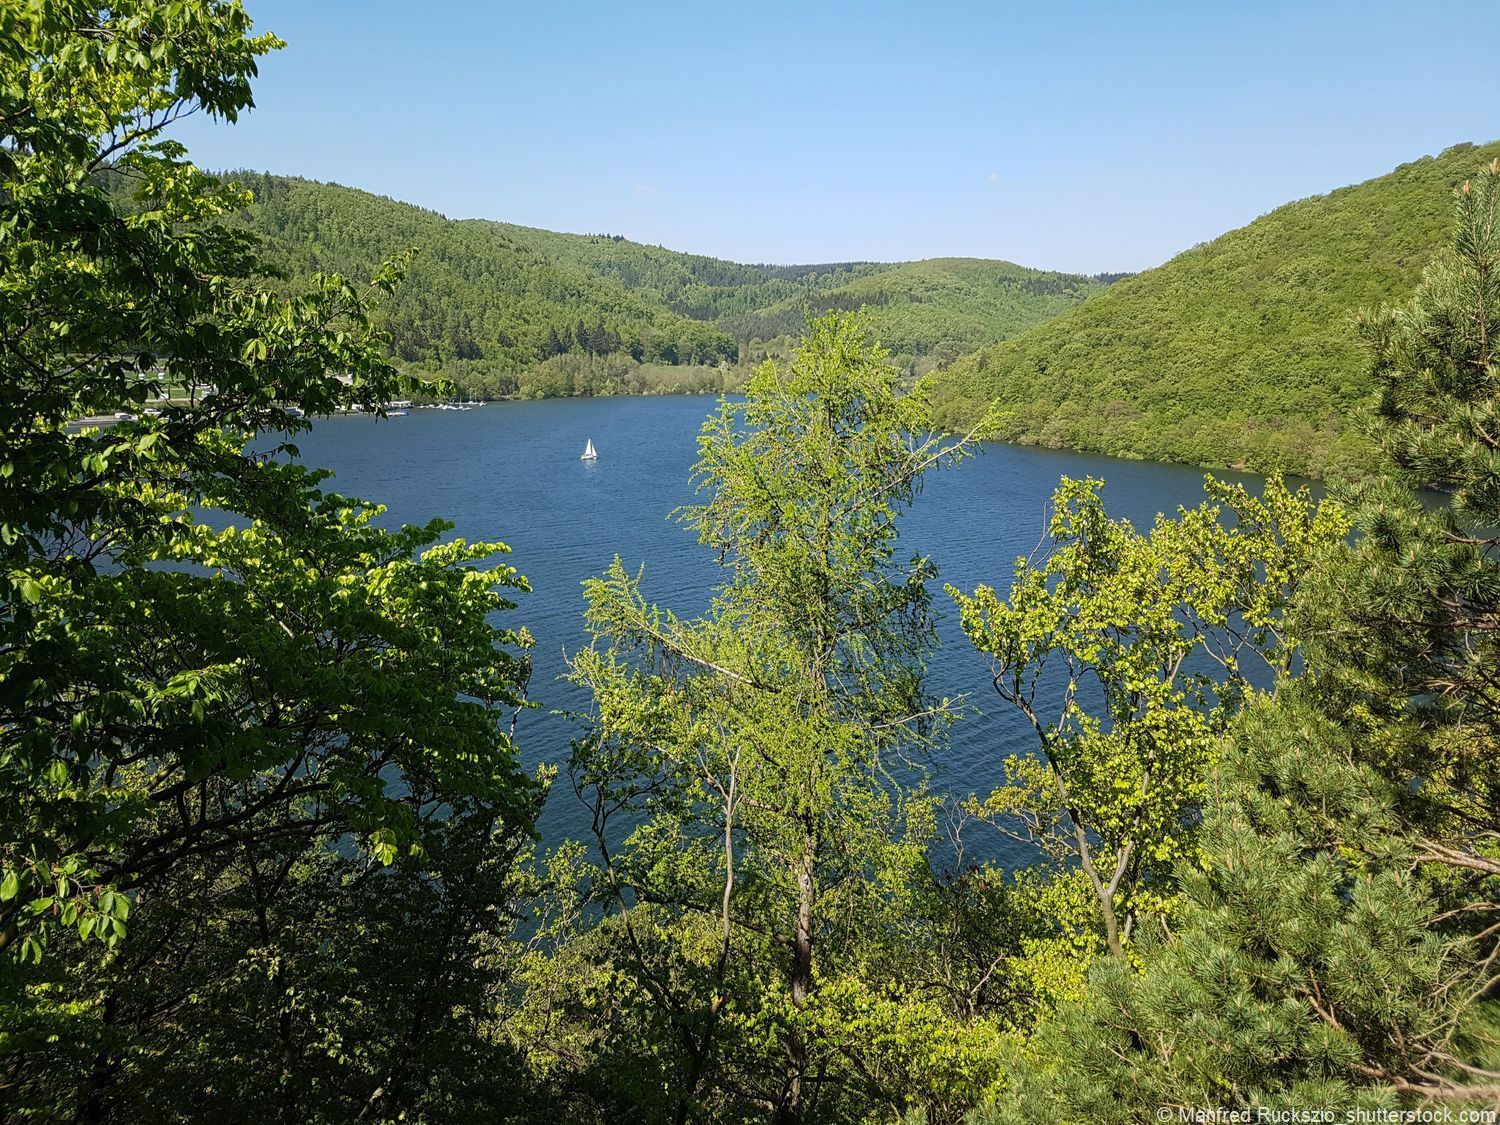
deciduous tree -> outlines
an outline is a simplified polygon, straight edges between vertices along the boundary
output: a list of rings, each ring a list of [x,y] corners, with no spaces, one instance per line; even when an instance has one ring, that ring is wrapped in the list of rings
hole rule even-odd
[[[198,172],[163,130],[194,111],[232,120],[249,106],[257,60],[279,42],[253,34],[240,4],[215,0],[136,0],[104,7],[67,0],[0,5],[0,693],[0,990],[8,1005],[0,1036],[0,1099],[11,1113],[105,1118],[141,1054],[216,966],[205,947],[245,956],[255,939],[219,943],[213,935],[245,912],[218,913],[228,887],[258,895],[260,916],[276,918],[292,872],[320,870],[331,856],[378,871],[400,859],[410,880],[430,878],[436,818],[478,839],[524,837],[535,813],[536,789],[520,770],[505,718],[523,702],[528,637],[491,621],[525,585],[513,568],[491,565],[503,544],[443,541],[447,525],[383,529],[380,507],[326,493],[285,437],[314,416],[357,404],[370,411],[415,389],[390,366],[368,311],[400,274],[393,262],[365,286],[323,276],[288,295],[276,290],[251,238],[224,220],[247,196]],[[228,1052],[191,1080],[233,1087]],[[150,981],[171,980],[173,989],[142,999]]]
[[[1041,757],[1015,756],[1006,762],[1008,783],[975,809],[995,819],[1018,820],[1027,839],[1042,846],[1063,871],[1083,871],[1110,953],[1122,955],[1142,909],[1160,908],[1164,880],[1176,864],[1193,854],[1192,833],[1213,748],[1248,687],[1249,661],[1276,679],[1287,675],[1295,645],[1283,613],[1309,562],[1344,534],[1348,526],[1335,505],[1318,506],[1273,478],[1259,499],[1242,487],[1208,479],[1209,503],[1171,518],[1160,515],[1148,535],[1106,515],[1098,482],[1064,479],[1054,498],[1048,551],[1040,561],[1021,558],[1007,599],[982,585],[971,598],[954,590],[967,636],[993,661],[993,685],[1000,697],[1023,714],[1036,732]]]
[[[939,737],[949,706],[925,692],[922,659],[933,640],[926,584],[936,573],[927,558],[897,555],[897,522],[929,469],[955,458],[962,449],[931,434],[924,393],[900,394],[897,373],[856,315],[836,314],[815,322],[788,368],[767,363],[753,376],[744,402],[726,403],[702,430],[696,478],[707,502],[682,513],[725,570],[708,615],[685,619],[648,603],[640,576],[617,564],[587,588],[594,647],[573,658],[573,676],[594,693],[593,726],[574,759],[575,782],[591,804],[632,976],[665,1022],[674,1061],[662,1078],[680,1092],[678,1120],[710,1111],[741,1114],[760,1103],[779,1121],[801,1120],[817,1105],[846,1114],[872,1080],[850,1075],[845,1059],[860,1043],[830,1038],[839,995],[881,987],[858,979],[912,879],[924,871],[932,808],[911,785],[909,765]],[[614,836],[622,818],[637,825],[622,849]],[[781,1057],[767,1056],[767,1036]]]

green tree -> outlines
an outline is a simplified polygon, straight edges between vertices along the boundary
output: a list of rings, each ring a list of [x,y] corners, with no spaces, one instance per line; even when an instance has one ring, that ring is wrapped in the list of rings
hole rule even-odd
[[[696,478],[708,501],[682,513],[726,571],[707,616],[686,620],[647,603],[641,581],[619,563],[588,587],[588,619],[597,643],[572,659],[573,674],[595,697],[592,733],[576,745],[575,782],[593,807],[607,886],[618,908],[618,947],[669,1048],[659,1081],[678,1092],[671,1116],[743,1115],[762,1104],[780,1121],[802,1120],[815,1104],[842,1115],[858,1100],[840,1053],[859,1044],[833,1041],[837,1004],[873,987],[859,977],[882,923],[899,917],[905,889],[925,864],[932,805],[904,785],[908,759],[935,744],[950,710],[923,690],[923,656],[933,641],[926,584],[935,573],[928,559],[897,557],[897,521],[928,469],[957,457],[962,446],[932,436],[924,393],[898,394],[898,376],[857,316],[835,315],[809,323],[808,336],[786,369],[767,363],[753,375],[743,403],[725,403],[703,428]],[[620,818],[639,824],[619,851],[613,828]]]
[[[1500,1098],[1500,925],[1495,788],[1495,545],[1500,465],[1495,459],[1497,378],[1488,343],[1496,329],[1494,276],[1500,167],[1494,164],[1458,191],[1455,242],[1435,259],[1412,301],[1365,318],[1383,399],[1377,435],[1389,456],[1388,477],[1348,491],[1349,511],[1363,535],[1351,549],[1326,549],[1308,569],[1292,615],[1307,644],[1305,673],[1257,700],[1234,721],[1207,782],[1200,862],[1178,865],[1181,899],[1170,928],[1144,934],[1133,965],[1113,959],[1094,968],[1080,1002],[1062,1006],[1014,1060],[1011,1089],[975,1120],[1138,1121],[1164,1107],[1451,1107]],[[1422,502],[1413,490],[1429,483],[1446,488],[1446,498]]]
[[[1379,437],[1390,464],[1388,475],[1351,492],[1350,507],[1364,538],[1346,566],[1326,584],[1325,656],[1364,698],[1412,709],[1426,726],[1455,735],[1425,748],[1443,761],[1431,771],[1435,809],[1446,802],[1493,829],[1500,827],[1500,774],[1496,774],[1500,736],[1500,519],[1500,375],[1492,345],[1500,331],[1500,161],[1495,161],[1457,192],[1454,244],[1434,259],[1411,301],[1362,317],[1381,394]],[[1422,503],[1420,489],[1440,489],[1447,499],[1441,504]]]
[[[1209,502],[1171,518],[1160,516],[1148,535],[1106,515],[1096,481],[1064,480],[1054,497],[1049,550],[1041,562],[1022,557],[1007,600],[983,585],[969,598],[954,590],[966,634],[992,661],[995,692],[1025,716],[1037,735],[1041,759],[1017,755],[1006,762],[1007,784],[971,810],[991,818],[1019,820],[1025,839],[1042,847],[1063,872],[1082,870],[1110,953],[1122,955],[1142,910],[1160,909],[1173,866],[1192,854],[1191,833],[1213,748],[1247,689],[1245,662],[1262,661],[1278,679],[1287,675],[1295,646],[1283,613],[1309,560],[1345,535],[1347,524],[1335,505],[1317,506],[1272,478],[1262,497],[1208,478]]]
[[[385,341],[370,325],[371,302],[395,284],[399,262],[382,270],[367,290],[321,275],[287,295],[275,288],[251,238],[227,221],[247,194],[200,174],[162,130],[197,110],[230,120],[251,104],[250,79],[275,37],[253,35],[241,5],[217,0],[134,0],[106,8],[65,0],[0,6],[0,714],[0,1050],[6,1115],[108,1117],[145,1086],[142,1035],[172,1019],[221,966],[206,950],[236,950],[216,937],[246,913],[217,913],[217,891],[238,885],[270,917],[298,885],[287,873],[326,871],[333,855],[368,873],[361,886],[425,879],[442,860],[435,818],[480,839],[528,832],[538,799],[501,719],[524,701],[527,636],[491,623],[525,582],[510,567],[487,568],[503,544],[442,541],[447,525],[382,530],[378,507],[326,493],[281,434],[344,405],[372,409],[417,389],[385,361]],[[198,1090],[237,1087],[227,1049],[193,1078]],[[172,990],[152,993],[163,955],[177,958]],[[283,1009],[290,1026],[322,1024],[325,1016]]]
[[[973,1121],[1126,1123],[1154,1119],[1159,1110],[1397,1108],[1403,1095],[1442,1100],[1467,1097],[1490,1103],[1498,1089],[1479,1067],[1497,1046],[1492,1021],[1477,1017],[1472,1002],[1495,985],[1484,947],[1418,867],[1401,810],[1402,789],[1357,759],[1400,735],[1378,724],[1359,727],[1331,720],[1317,691],[1302,682],[1253,701],[1239,719],[1209,781],[1209,798],[1199,841],[1204,861],[1182,865],[1182,899],[1170,930],[1143,933],[1135,965],[1111,957],[1094,966],[1082,1001],[1062,1007],[1011,1060],[1009,1090]]]

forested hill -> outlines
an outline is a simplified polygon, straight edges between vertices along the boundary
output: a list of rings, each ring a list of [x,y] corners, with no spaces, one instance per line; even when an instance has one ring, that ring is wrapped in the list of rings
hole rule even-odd
[[[635,243],[616,235],[570,235],[485,220],[449,220],[434,212],[350,188],[242,170],[226,174],[251,189],[255,199],[244,220],[268,240],[268,252],[296,278],[317,269],[367,277],[386,255],[417,246],[407,277],[381,313],[399,361],[420,371],[444,374],[479,394],[562,393],[604,389],[641,389],[639,372],[685,372],[692,366],[717,366],[785,351],[804,324],[804,312],[869,306],[876,334],[906,367],[922,369],[1022,331],[1104,289],[1106,279],[1035,270],[1000,261],[945,259],[899,264],[860,262],[793,266],[747,265]]]
[[[1000,435],[1010,440],[1162,460],[1339,477],[1367,466],[1371,448],[1356,426],[1358,413],[1374,394],[1369,362],[1355,325],[1356,310],[1407,297],[1452,225],[1451,190],[1500,153],[1500,142],[1483,146],[1461,145],[1399,167],[1386,176],[1287,205],[1147,272],[1118,283],[1098,297],[1018,336],[964,357],[940,375],[939,418],[950,426],[960,427],[996,398],[1010,412]]]
[[[860,262],[786,266],[742,264],[635,243],[616,236],[579,236],[495,223],[488,225],[556,261],[571,264],[644,292],[681,315],[715,323],[746,344],[801,337],[806,314],[867,307],[881,343],[908,361],[924,358],[948,359],[1016,333],[1091,297],[1121,275],[1084,276],[1027,268],[1005,261],[965,258],[932,259],[908,263]]]
[[[951,257],[908,263],[853,277],[812,297],[810,302],[794,297],[742,316],[723,318],[722,325],[742,338],[767,338],[800,334],[807,302],[817,312],[868,308],[878,338],[899,355],[949,360],[986,344],[1009,337],[1069,309],[1105,289],[1109,276],[1088,277],[1026,268],[1004,261]]]
[[[267,255],[282,264],[294,279],[317,270],[339,272],[353,279],[369,276],[387,256],[415,247],[405,279],[379,312],[382,325],[390,333],[396,360],[423,371],[448,375],[473,390],[515,394],[520,373],[557,353],[599,356],[620,353],[667,364],[714,364],[737,359],[738,343],[724,331],[672,311],[652,295],[539,249],[523,230],[494,223],[451,221],[437,213],[353,189],[292,178],[237,172],[228,175],[250,187],[256,200],[244,217],[267,241]]]

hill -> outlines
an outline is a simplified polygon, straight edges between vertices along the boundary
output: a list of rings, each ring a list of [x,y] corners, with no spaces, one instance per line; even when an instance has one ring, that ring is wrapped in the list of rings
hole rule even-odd
[[[381,313],[399,363],[423,372],[441,373],[478,394],[563,394],[652,388],[721,390],[726,378],[710,371],[784,350],[800,332],[805,312],[869,305],[876,333],[904,365],[916,371],[1026,329],[1104,289],[1103,280],[1024,268],[1007,262],[953,259],[908,263],[853,262],[806,265],[748,265],[636,243],[617,235],[564,234],[487,220],[450,220],[435,212],[338,185],[245,171],[227,174],[250,188],[256,200],[243,217],[294,280],[318,269],[365,277],[388,255],[416,246],[408,276]]]
[[[939,376],[938,411],[943,423],[958,428],[979,415],[993,398],[1009,412],[1000,437],[1020,442],[1203,465],[1340,476],[1364,470],[1373,451],[1354,423],[1374,391],[1354,322],[1356,310],[1407,296],[1452,227],[1451,190],[1500,153],[1500,142],[1482,146],[1464,145],[1401,166],[1385,176],[1288,205],[1112,287],[1098,297],[1010,340],[986,347],[953,363]]]
[[[748,346],[800,337],[808,310],[817,315],[834,309],[867,308],[879,340],[899,358],[911,363],[924,359],[948,360],[1041,322],[1102,291],[1110,279],[1031,269],[1006,261],[965,258],[931,259],[907,263],[857,262],[791,266],[747,265],[635,243],[613,236],[580,236],[491,223],[507,237],[526,244],[552,260],[566,262],[645,293],[676,313],[720,326]]]
[[[744,316],[723,318],[722,325],[741,338],[767,339],[800,333],[805,306],[820,314],[833,309],[868,308],[878,338],[898,356],[948,361],[983,345],[1013,335],[1082,303],[1107,288],[1105,279],[1024,268],[1004,261],[949,257],[906,263],[851,278],[804,301],[790,298]]]
[[[750,265],[633,242],[619,235],[585,235],[561,233],[503,223],[469,220],[531,247],[544,257],[614,281],[688,318],[708,322],[750,313],[784,300],[806,299],[860,277],[892,270],[891,263],[855,262],[783,266],[759,264]]]
[[[669,365],[729,363],[737,358],[738,344],[728,333],[672,311],[646,292],[634,291],[614,279],[551,256],[498,223],[452,221],[435,212],[349,188],[285,177],[239,172],[231,175],[251,189],[256,200],[242,218],[267,241],[267,252],[295,280],[316,270],[337,271],[352,278],[367,277],[387,256],[416,247],[406,278],[380,312],[398,362],[425,372],[446,374],[473,391],[510,395],[522,389],[521,373],[554,355],[572,352],[591,359],[619,353],[643,362]]]

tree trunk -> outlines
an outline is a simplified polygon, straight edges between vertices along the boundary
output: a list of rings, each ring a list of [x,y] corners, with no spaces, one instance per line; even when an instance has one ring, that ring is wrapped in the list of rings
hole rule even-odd
[[[815,902],[816,841],[810,837],[805,843],[796,870],[798,893],[798,914],[791,952],[790,992],[793,1008],[800,1010],[805,1006],[812,987],[813,917]],[[785,1044],[786,1062],[784,1088],[773,1120],[780,1125],[792,1125],[801,1121],[804,1105],[803,1077],[807,1069],[808,1055],[806,1042],[800,1030],[792,1029],[787,1035]]]
[[[118,1061],[107,1045],[96,1054],[90,1073],[83,1086],[74,1116],[74,1122],[78,1125],[106,1121],[108,1095],[119,1067]],[[102,1008],[101,1021],[105,1029],[106,1043],[109,1031],[116,1023],[118,1007],[115,994],[111,992],[105,996]]]

